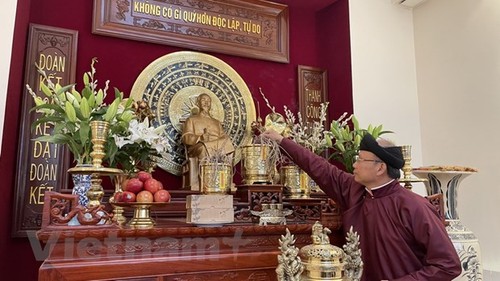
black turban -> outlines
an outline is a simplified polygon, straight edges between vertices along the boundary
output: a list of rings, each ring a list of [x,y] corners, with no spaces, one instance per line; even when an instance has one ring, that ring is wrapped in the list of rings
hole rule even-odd
[[[404,159],[402,154],[401,147],[397,146],[387,147],[383,147],[379,145],[372,135],[366,133],[363,137],[360,144],[360,150],[365,150],[373,153],[384,162],[388,165],[392,167],[397,169],[401,169],[404,165]]]

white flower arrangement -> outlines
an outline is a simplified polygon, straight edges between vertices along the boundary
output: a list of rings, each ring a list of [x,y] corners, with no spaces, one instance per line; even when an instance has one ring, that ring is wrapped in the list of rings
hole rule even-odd
[[[284,105],[284,109],[286,117],[286,121],[289,127],[289,131],[288,134],[292,137],[294,141],[303,146],[309,149],[315,153],[319,154],[328,148],[327,142],[325,138],[325,131],[324,124],[326,121],[327,110],[329,102],[325,102],[320,105],[321,106],[320,110],[319,121],[315,121],[311,123],[307,124],[304,122],[302,116],[300,112],[298,112],[297,117]]]
[[[113,136],[118,147],[118,148],[122,148],[124,145],[144,142],[148,145],[155,149],[157,153],[161,153],[166,151],[171,148],[169,143],[166,140],[163,135],[166,126],[162,125],[156,128],[149,125],[149,119],[145,117],[144,121],[140,122],[134,119],[135,120],[130,121],[128,131],[129,135],[125,136],[121,136],[115,135]]]
[[[113,161],[117,164],[119,163],[126,172],[133,172],[136,170],[151,170],[154,156],[160,156],[172,149],[167,140],[165,134],[165,125],[162,125],[156,128],[150,124],[148,116],[141,122],[136,119],[130,120],[126,132],[112,134],[117,148],[113,150]]]

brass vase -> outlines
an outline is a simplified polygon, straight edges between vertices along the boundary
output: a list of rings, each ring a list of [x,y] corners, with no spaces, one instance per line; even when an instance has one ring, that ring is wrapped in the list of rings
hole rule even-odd
[[[243,180],[243,184],[267,183],[272,184],[273,182],[273,177],[274,165],[269,158],[272,146],[265,144],[250,144],[242,147],[242,151],[241,172]]]

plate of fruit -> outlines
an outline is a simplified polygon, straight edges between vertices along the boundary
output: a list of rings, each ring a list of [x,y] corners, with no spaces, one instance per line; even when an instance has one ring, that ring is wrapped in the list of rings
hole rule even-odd
[[[164,205],[170,202],[171,196],[169,192],[165,189],[160,181],[156,179],[149,173],[145,171],[139,171],[134,177],[123,180],[121,184],[121,190],[114,193],[112,203],[120,207],[139,205],[146,205],[157,206]]]

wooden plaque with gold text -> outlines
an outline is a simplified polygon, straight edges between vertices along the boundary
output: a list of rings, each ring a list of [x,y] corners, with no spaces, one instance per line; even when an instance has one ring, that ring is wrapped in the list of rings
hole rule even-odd
[[[308,66],[298,65],[298,78],[299,108],[304,122],[312,122],[320,120],[321,103],[328,102],[328,94],[327,71],[322,69]],[[326,116],[326,122],[328,122],[328,116]]]
[[[15,194],[13,227],[12,232],[12,237],[20,237],[27,236],[29,231],[34,231],[41,228],[44,197],[45,191],[59,191],[66,188],[67,180],[67,171],[69,163],[69,151],[61,145],[33,140],[40,136],[52,134],[52,125],[45,123],[31,130],[31,125],[38,117],[38,113],[30,111],[34,104],[33,99],[27,90],[23,87],[23,98],[20,135],[19,140]],[[76,69],[77,31],[40,25],[31,24],[28,41],[24,83],[29,85],[40,97],[44,96],[40,88],[43,77],[37,71],[36,64],[47,73],[54,83],[65,85],[74,83]]]
[[[288,34],[289,18],[287,5],[259,0],[174,0],[94,0],[93,22],[92,33],[128,39],[188,48],[194,50],[214,52],[286,63],[289,63],[289,45]]]

